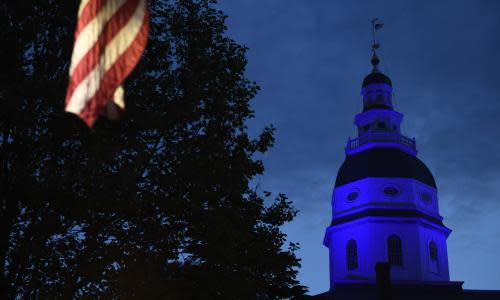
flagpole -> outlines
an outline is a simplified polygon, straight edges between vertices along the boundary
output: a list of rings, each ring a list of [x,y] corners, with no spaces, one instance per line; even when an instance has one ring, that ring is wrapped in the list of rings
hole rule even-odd
[[[376,44],[375,35],[375,25],[378,20],[378,18],[375,18],[371,20],[372,26],[372,49],[371,47],[372,52],[375,51],[374,46]]]

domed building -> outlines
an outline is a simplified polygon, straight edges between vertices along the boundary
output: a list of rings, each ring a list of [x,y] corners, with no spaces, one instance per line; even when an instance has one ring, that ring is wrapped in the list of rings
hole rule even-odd
[[[345,159],[337,174],[332,199],[332,220],[325,233],[324,244],[329,249],[330,291],[318,297],[330,299],[390,299],[391,292],[395,299],[445,299],[488,299],[500,296],[498,292],[491,294],[462,290],[462,282],[450,282],[446,241],[452,231],[445,226],[439,211],[437,187],[431,171],[417,156],[416,140],[402,134],[401,129],[403,114],[395,110],[392,102],[393,88],[391,79],[379,70],[379,59],[373,50],[372,64],[373,70],[364,79],[362,85],[363,110],[353,120],[359,135],[354,139],[349,139],[345,148]]]

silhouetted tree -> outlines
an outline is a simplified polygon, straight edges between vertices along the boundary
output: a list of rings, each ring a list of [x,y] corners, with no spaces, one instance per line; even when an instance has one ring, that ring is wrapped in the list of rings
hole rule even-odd
[[[6,1],[1,4],[0,33],[3,45],[0,49],[0,258],[0,298],[66,299],[70,298],[153,299],[225,298],[230,299],[279,299],[302,295],[306,289],[295,280],[300,261],[294,255],[298,245],[286,242],[286,237],[279,227],[294,218],[296,212],[284,195],[278,195],[273,201],[268,193],[261,195],[249,187],[250,180],[264,171],[263,163],[254,157],[256,153],[265,152],[274,143],[272,127],[266,127],[257,138],[249,138],[245,122],[254,115],[248,103],[258,91],[257,85],[245,78],[246,49],[225,35],[225,15],[215,8],[215,1],[203,0],[151,1],[151,32],[148,46],[142,61],[126,83],[127,114],[120,122],[112,122],[100,119],[91,131],[77,117],[62,112],[78,1],[45,0],[28,3],[24,1]]]

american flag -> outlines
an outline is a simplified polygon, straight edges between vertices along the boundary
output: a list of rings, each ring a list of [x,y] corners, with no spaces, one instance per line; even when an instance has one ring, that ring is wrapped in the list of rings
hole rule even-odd
[[[149,27],[149,19],[146,0],[81,0],[78,15],[78,21],[75,33],[75,40],[69,72],[70,78],[66,98],[66,111],[76,114],[91,127],[101,113],[108,111],[108,117],[111,117],[112,110],[106,108],[117,106],[124,110],[123,90],[120,86],[138,62],[146,46]]]

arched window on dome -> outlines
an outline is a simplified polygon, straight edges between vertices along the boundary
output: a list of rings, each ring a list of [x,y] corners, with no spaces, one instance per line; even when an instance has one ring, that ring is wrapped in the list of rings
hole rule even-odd
[[[429,244],[429,248],[430,264],[430,268],[431,272],[435,273],[439,273],[438,249],[434,241],[431,241]]]
[[[357,244],[355,240],[352,239],[347,242],[346,248],[347,270],[350,271],[358,269],[358,261],[357,248]]]
[[[403,262],[402,247],[401,238],[396,235],[391,235],[388,239],[388,260],[390,265],[395,266],[403,266]]]

